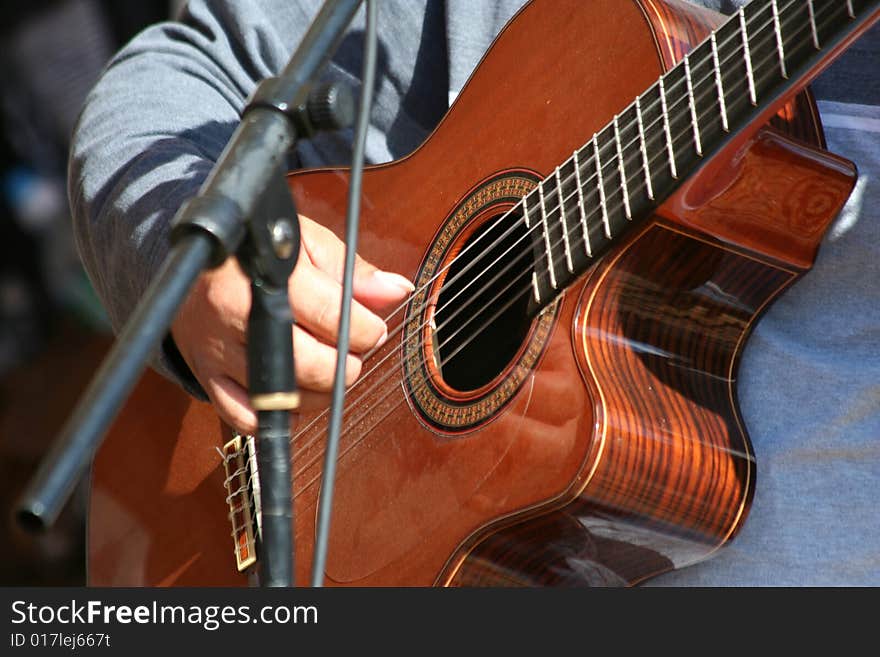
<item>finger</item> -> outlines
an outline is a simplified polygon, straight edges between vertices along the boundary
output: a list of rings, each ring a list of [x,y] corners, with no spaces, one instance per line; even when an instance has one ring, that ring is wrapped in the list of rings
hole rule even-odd
[[[353,294],[354,298],[372,310],[382,310],[398,304],[407,298],[413,292],[415,288],[411,281],[400,274],[376,269],[368,276],[359,276],[353,282]]]
[[[224,373],[216,373],[208,376],[200,375],[206,393],[221,419],[241,433],[252,434],[257,431],[257,416],[251,405],[246,386],[245,349],[230,349],[228,353],[231,357],[224,360],[225,364],[235,363]],[[303,354],[294,360],[297,384],[301,391],[301,410],[309,410],[328,406],[330,398],[327,393],[332,389],[335,372],[337,350],[319,341],[302,329],[294,329],[294,354]],[[361,370],[362,364],[358,358],[348,355],[346,359],[345,385],[349,386],[356,380]]]
[[[199,285],[203,287],[199,304],[191,310],[197,314],[202,323],[208,322],[224,328],[240,342],[244,342],[248,314],[251,306],[251,295],[250,282],[241,269],[236,259],[229,257],[220,268],[209,271],[200,278]]]
[[[197,374],[202,373],[208,377],[219,375],[227,376],[243,387],[247,387],[247,355],[246,346],[237,340],[235,336],[225,335],[206,339],[202,344],[196,360],[196,366],[199,371],[193,370]]]
[[[339,322],[342,294],[342,286],[326,273],[305,261],[298,264],[290,283],[290,295],[295,321],[303,327],[325,342],[335,344],[338,339]],[[387,327],[382,319],[354,299],[351,306],[349,336],[349,350],[355,353],[362,353],[376,346],[387,333]]]
[[[207,379],[204,385],[205,390],[215,409],[223,421],[240,433],[248,435],[255,435],[257,430],[257,416],[250,404],[247,392],[240,384],[225,375],[216,375]]]
[[[293,335],[295,372],[298,387],[302,389],[319,392],[327,392],[332,389],[335,376],[336,361],[338,352],[335,348],[320,341],[312,335],[299,327],[295,327]],[[349,386],[355,381],[361,372],[362,361],[354,355],[347,354],[345,361],[345,385]]]
[[[336,365],[337,349],[318,340],[302,328],[294,327],[292,336],[295,359],[295,372],[298,386],[306,389],[325,392],[332,388]],[[245,391],[248,386],[248,365],[246,348],[240,344],[217,340],[217,346],[208,353],[202,353],[196,361],[195,371],[198,379],[229,378]],[[345,384],[350,385],[357,379],[363,363],[356,356],[349,354],[346,359]],[[204,367],[201,363],[210,363],[209,367]]]
[[[317,267],[329,275],[338,282],[342,281],[344,269],[346,246],[331,230],[306,217],[300,215],[302,239],[302,245],[308,259]],[[355,259],[355,272],[354,281],[356,282],[361,278],[368,278],[379,269],[356,254]]]
[[[387,308],[391,303],[399,302],[414,290],[412,283],[406,278],[396,273],[383,271],[356,254],[352,292],[354,298],[373,310]],[[345,245],[328,229],[307,218],[301,216],[302,243],[308,260],[317,268],[326,273],[338,283],[342,283],[345,257]]]
[[[292,336],[295,360],[295,373],[298,386],[308,390],[324,392],[331,390],[335,376],[337,349],[320,341],[300,327],[295,327]],[[197,370],[211,372],[206,376],[200,374],[197,378],[209,380],[213,378],[229,378],[244,391],[248,385],[248,365],[245,345],[226,341],[217,341],[216,346],[212,348],[210,354],[201,354],[200,361],[210,363],[210,369],[196,365]],[[359,376],[363,362],[356,356],[349,354],[346,359],[345,380],[346,386],[351,385]]]

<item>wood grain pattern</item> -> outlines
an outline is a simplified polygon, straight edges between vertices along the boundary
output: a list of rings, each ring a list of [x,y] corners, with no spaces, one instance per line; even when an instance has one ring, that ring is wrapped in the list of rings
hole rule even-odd
[[[735,535],[745,520],[756,474],[748,439],[736,406],[736,368],[748,333],[767,304],[811,265],[822,235],[853,187],[854,167],[816,147],[821,135],[808,98],[792,109],[794,140],[766,127],[745,133],[689,180],[647,222],[561,295],[547,343],[525,382],[494,417],[459,436],[430,429],[414,412],[400,379],[403,342],[395,336],[366,365],[363,381],[348,394],[349,410],[341,441],[326,582],[331,585],[540,585],[628,584],[708,557]],[[555,0],[535,0],[504,30],[429,141],[404,160],[369,169],[364,175],[360,250],[371,262],[415,279],[443,225],[476,185],[503,171],[523,169],[546,175],[652,82],[711,23],[709,14],[682,11],[681,3]],[[219,459],[214,450],[228,437],[208,406],[186,399],[169,383],[149,374],[110,433],[95,463],[89,525],[90,585],[244,585],[247,579],[235,571]],[[297,418],[293,448],[297,584],[308,581],[326,425],[320,417]],[[343,234],[348,177],[343,169],[294,173],[288,180],[300,211]],[[392,337],[404,320],[397,315],[389,322]]]

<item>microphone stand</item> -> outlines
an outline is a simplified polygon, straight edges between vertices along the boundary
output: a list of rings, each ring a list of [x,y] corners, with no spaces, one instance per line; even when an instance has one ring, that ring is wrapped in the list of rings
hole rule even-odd
[[[280,75],[263,81],[253,94],[240,123],[198,195],[182,206],[174,220],[171,249],[162,267],[122,331],[17,505],[17,518],[24,528],[36,531],[52,525],[93,458],[104,435],[144,369],[150,354],[157,348],[196,279],[204,269],[218,266],[235,253],[252,280],[253,303],[248,325],[249,394],[258,416],[258,449],[263,501],[263,522],[261,542],[261,586],[293,586],[293,556],[289,412],[299,404],[293,371],[292,318],[286,284],[297,260],[299,245],[298,216],[283,176],[285,157],[298,138],[325,127],[337,128],[353,119],[353,107],[343,99],[335,108],[321,108],[311,84],[338,45],[361,0],[327,0],[322,7],[299,46]],[[335,91],[326,96],[339,97]]]

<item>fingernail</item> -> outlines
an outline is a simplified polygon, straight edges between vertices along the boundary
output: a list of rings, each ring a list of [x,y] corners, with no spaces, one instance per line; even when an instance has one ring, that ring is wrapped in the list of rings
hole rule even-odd
[[[386,325],[382,334],[378,340],[374,348],[378,348],[382,346],[386,342],[388,338],[388,330]]]
[[[393,286],[401,289],[409,293],[414,291],[415,288],[411,281],[401,275],[394,273],[380,270],[376,270],[373,275],[384,284]]]

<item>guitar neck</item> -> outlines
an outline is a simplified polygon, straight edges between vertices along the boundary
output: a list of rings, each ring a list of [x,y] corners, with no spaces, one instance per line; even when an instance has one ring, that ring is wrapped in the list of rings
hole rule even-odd
[[[521,200],[515,211],[530,230],[534,263],[530,309],[536,313],[549,304],[566,286],[582,274],[634,224],[650,215],[685,180],[740,133],[761,123],[791,95],[806,86],[846,46],[880,17],[879,0],[754,0],[728,20],[661,77]]]

